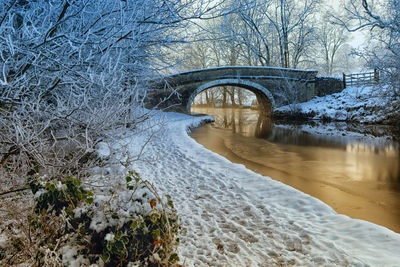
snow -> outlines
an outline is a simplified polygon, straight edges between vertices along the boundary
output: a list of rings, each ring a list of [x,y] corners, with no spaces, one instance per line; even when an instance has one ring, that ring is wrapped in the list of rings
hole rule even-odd
[[[35,193],[34,198],[37,199],[38,198],[43,194],[47,192],[45,189],[40,189]]]
[[[388,114],[397,111],[399,102],[396,104],[391,97],[391,91],[388,89],[371,86],[359,87],[354,86],[345,88],[342,92],[322,97],[316,97],[307,102],[294,104],[281,107],[275,109],[275,112],[285,112],[296,111],[304,113],[315,112],[313,119],[329,118],[338,121],[355,121],[363,123],[379,123],[384,122]]]
[[[5,233],[0,233],[0,249],[5,248],[8,242],[9,242]]]
[[[157,112],[144,128],[120,138],[113,148],[126,149],[119,156],[124,159],[134,159],[140,154],[140,160],[132,160],[127,168],[137,171],[142,177],[153,183],[162,194],[170,194],[181,219],[185,234],[181,236],[179,251],[182,262],[187,266],[219,265],[224,266],[285,266],[289,265],[308,266],[399,266],[400,258],[400,235],[386,228],[365,221],[352,219],[346,216],[338,214],[331,208],[319,200],[272,179],[255,173],[238,164],[234,164],[223,157],[206,149],[188,136],[189,129],[200,125],[211,117],[193,117],[182,114]],[[116,168],[121,172],[121,167]]]
[[[105,240],[111,242],[114,240],[115,235],[110,233],[109,233],[105,236]]]
[[[65,266],[75,267],[84,266],[88,266],[88,260],[83,257],[82,255],[78,255],[78,252],[76,247],[72,246],[63,246],[61,249],[62,254],[62,258],[63,264],[67,265]]]
[[[270,67],[250,66],[223,66],[219,67],[213,67],[201,69],[197,69],[175,73],[167,76],[165,77],[167,78],[175,76],[188,74],[198,72],[214,70],[225,69],[264,69],[269,70],[267,69],[277,70],[288,71],[307,72],[317,72],[317,70],[310,70],[296,69],[290,68]]]
[[[96,151],[98,156],[103,159],[108,158],[111,154],[110,145],[105,142],[99,142],[96,146]]]
[[[329,76],[321,75],[317,75],[316,78],[322,78],[323,79],[324,78],[333,79],[331,78],[339,80],[343,80],[343,78],[341,77]]]
[[[59,180],[56,186],[58,190],[67,190],[67,185],[66,184],[62,184]],[[37,192],[38,193],[40,190]],[[36,194],[35,195],[36,197]]]

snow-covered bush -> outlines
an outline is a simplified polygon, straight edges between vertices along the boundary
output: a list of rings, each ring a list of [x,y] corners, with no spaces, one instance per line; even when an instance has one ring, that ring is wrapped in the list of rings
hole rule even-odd
[[[157,265],[168,266],[176,265],[179,260],[176,250],[179,240],[177,236],[180,227],[173,203],[169,195],[162,199],[158,194],[153,185],[146,181],[141,179],[137,173],[131,171],[126,177],[126,186],[111,194],[108,190],[102,194],[96,191],[96,196],[82,187],[79,180],[69,177],[62,182],[58,181],[44,182],[37,178],[30,180],[30,186],[35,196],[35,211],[29,219],[29,225],[28,240],[15,235],[5,259],[0,259],[0,263],[19,263],[10,259],[11,255],[21,253],[20,248],[27,245],[23,242],[29,242],[31,252],[30,259],[22,259],[38,266],[53,264],[58,265],[83,265],[96,264],[108,266],[126,266],[131,263],[141,266]]]

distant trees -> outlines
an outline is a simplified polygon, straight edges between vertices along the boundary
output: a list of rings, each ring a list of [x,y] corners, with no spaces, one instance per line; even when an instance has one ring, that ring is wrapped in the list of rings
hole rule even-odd
[[[363,13],[362,0],[352,0],[353,4],[348,0],[343,0],[343,5],[333,7],[319,0],[303,0],[299,1],[287,0],[240,0],[236,1],[226,0],[223,7],[232,11],[223,16],[211,21],[201,22],[202,36],[196,40],[203,39],[207,60],[205,66],[236,65],[261,66],[274,66],[296,68],[306,68],[318,69],[322,75],[336,75],[344,71],[349,71],[362,65],[364,61],[361,56],[359,65],[354,62],[357,57],[349,43],[352,39],[348,31],[359,28],[354,26],[357,21],[357,15],[366,24],[360,28],[374,27],[374,38],[376,38],[383,25],[378,25],[367,12]],[[382,3],[377,10],[381,13],[386,7]],[[341,23],[332,17],[341,18]],[[191,46],[187,45],[187,50],[191,51]],[[192,68],[187,64],[186,69]],[[366,1],[368,8],[371,5]]]
[[[273,26],[275,28],[279,43],[280,58],[281,66],[284,67],[292,67],[296,68],[300,61],[303,54],[312,41],[313,31],[313,23],[315,23],[315,17],[320,1],[318,0],[303,0],[299,1],[289,0],[275,0],[272,9],[274,11],[266,14],[270,22]]]
[[[345,28],[341,26],[333,24],[329,19],[325,17],[324,22],[322,22],[320,27],[317,28],[315,41],[317,42],[320,53],[316,53],[322,60],[322,67],[324,74],[329,75],[334,74],[335,68],[338,64],[337,65],[337,60],[340,55],[340,52],[346,48],[346,42],[348,39],[348,34]]]
[[[231,15],[235,17],[235,22],[229,24],[225,23],[225,27],[232,31],[231,40],[237,43],[242,53],[242,60],[248,64],[266,66],[272,65],[276,66],[296,68],[302,61],[309,47],[313,44],[314,28],[317,13],[320,2],[319,0],[304,0],[299,1],[287,0],[269,0],[265,1],[251,0],[241,0],[236,2],[237,7],[237,12]]]
[[[222,86],[220,87],[216,87],[208,89],[200,93],[193,101],[193,105],[197,106],[210,107],[242,107],[246,105],[251,105],[251,101],[255,99],[255,94],[245,89],[240,88],[232,86]]]
[[[240,5],[238,10],[236,24],[232,25],[231,24],[232,40],[239,44],[241,48],[243,58],[247,65],[256,65],[267,66],[271,65],[271,49],[272,33],[271,29],[266,22],[263,11],[267,4],[267,1],[264,5],[254,1],[239,1]]]

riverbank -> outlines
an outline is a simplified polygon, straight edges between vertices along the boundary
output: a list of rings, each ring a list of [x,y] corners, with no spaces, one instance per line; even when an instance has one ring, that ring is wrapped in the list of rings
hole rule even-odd
[[[158,113],[156,117],[165,127],[152,127],[130,136],[126,136],[118,142],[118,147],[127,149],[121,156],[133,158],[140,153],[140,160],[133,161],[129,167],[137,171],[145,178],[153,182],[162,193],[171,195],[181,218],[185,233],[181,238],[180,255],[186,266],[212,265],[233,266],[275,266],[297,265],[301,266],[332,265],[344,266],[358,264],[362,266],[373,265],[395,266],[400,260],[400,235],[380,226],[338,214],[333,209],[316,199],[281,183],[248,170],[242,165],[233,163],[221,156],[206,149],[188,136],[188,128],[200,125],[207,117],[192,117],[187,115],[172,113]],[[146,147],[142,150],[142,144],[148,140]]]
[[[206,148],[223,156],[234,163],[243,164],[250,170],[282,182],[316,198],[327,204],[337,212],[353,218],[366,220],[386,227],[400,234],[400,195],[398,178],[400,178],[399,161],[399,144],[388,137],[377,137],[350,132],[343,129],[335,129],[336,124],[332,125],[327,124],[325,128],[307,125],[274,125],[268,136],[257,137],[251,135],[251,131],[241,132],[235,132],[231,129],[219,127],[217,122],[201,127],[191,132],[191,137]],[[243,114],[243,119],[249,119],[240,126],[247,130],[256,123]],[[220,111],[211,109],[207,112],[213,116]],[[220,119],[217,114],[216,120]]]
[[[325,122],[338,121],[354,122],[368,124],[380,124],[400,126],[400,98],[394,96],[392,90],[373,86],[357,87],[346,87],[342,92],[322,97],[316,97],[307,102],[294,104],[280,107],[274,110],[274,120],[320,120]]]

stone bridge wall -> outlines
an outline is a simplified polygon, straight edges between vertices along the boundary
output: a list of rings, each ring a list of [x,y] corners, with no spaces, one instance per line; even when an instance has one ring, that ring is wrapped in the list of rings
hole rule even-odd
[[[344,85],[343,80],[342,78],[334,77],[321,76],[317,76],[316,78],[315,87],[315,95],[318,96],[323,96],[340,92],[344,89]]]
[[[157,105],[161,99],[165,101],[158,107],[164,107],[173,106],[177,109],[189,110],[191,103],[195,96],[203,90],[213,87],[227,85],[242,87],[255,93],[258,98],[263,99],[264,104],[276,107],[296,102],[302,102],[311,99],[315,94],[315,78],[318,71],[309,71],[267,67],[239,67],[221,67],[184,72],[168,76],[162,81],[154,82],[154,87],[163,88],[154,92],[151,96],[151,105]],[[173,88],[177,94],[171,95]],[[167,87],[164,86],[167,82]]]

